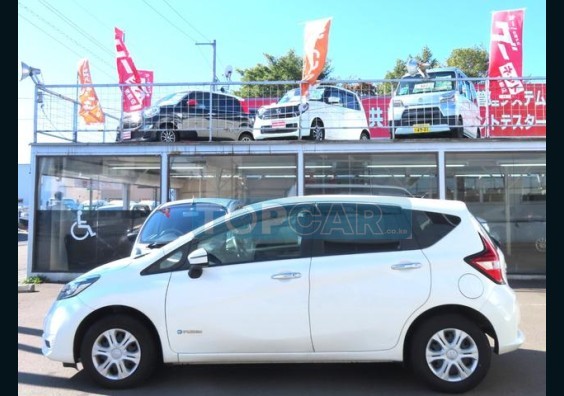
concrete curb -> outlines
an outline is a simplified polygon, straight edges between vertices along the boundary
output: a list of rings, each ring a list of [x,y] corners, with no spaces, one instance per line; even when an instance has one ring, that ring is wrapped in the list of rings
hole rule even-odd
[[[18,284],[18,293],[28,293],[35,292],[35,284]]]

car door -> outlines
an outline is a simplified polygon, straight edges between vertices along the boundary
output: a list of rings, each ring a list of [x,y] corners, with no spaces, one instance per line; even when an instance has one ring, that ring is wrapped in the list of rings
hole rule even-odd
[[[187,111],[183,112],[183,119],[182,128],[183,130],[192,132],[193,137],[207,137],[209,133],[209,124],[210,100],[209,93],[196,91],[195,92],[191,92],[186,103],[182,105],[186,107]],[[193,136],[194,132],[197,136]]]
[[[344,131],[343,128],[347,123],[347,113],[345,105],[343,101],[342,91],[335,87],[327,87],[324,94],[324,100],[326,104],[325,108],[319,113],[323,120],[325,131],[325,140],[336,140],[343,139],[342,135]]]
[[[411,314],[427,300],[430,292],[430,265],[412,237],[409,215],[399,207],[387,205],[361,204],[346,203],[342,204],[325,204],[318,204],[320,213],[319,227],[314,238],[310,280],[310,315],[312,338],[315,352],[349,352],[385,350],[394,347],[398,342],[400,333]]]
[[[237,140],[240,130],[240,126],[242,122],[242,117],[243,111],[239,100],[233,97],[225,95],[218,95],[218,107],[215,113],[217,114],[217,118],[214,123],[217,129],[217,138],[223,140]]]
[[[191,278],[186,271],[173,272],[166,298],[167,330],[171,349],[180,354],[208,353],[297,353],[312,352],[308,315],[309,275],[311,256],[310,242],[297,231],[296,220],[299,212],[309,210],[309,204],[295,207],[275,207],[243,214],[196,236],[189,249],[191,251],[202,248],[208,252],[209,264],[197,278]]]
[[[368,130],[368,125],[365,112],[357,96],[353,92],[342,91],[343,109],[343,115],[341,118],[340,133],[338,139],[355,140],[359,140],[362,130]]]

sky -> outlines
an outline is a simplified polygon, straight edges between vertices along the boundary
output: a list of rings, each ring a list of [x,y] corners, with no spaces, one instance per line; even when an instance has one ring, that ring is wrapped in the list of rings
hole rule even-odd
[[[427,45],[439,62],[445,62],[453,49],[480,46],[489,51],[492,12],[524,8],[523,47],[523,76],[546,77],[546,2],[542,0],[482,0],[464,1],[442,0],[404,0],[400,1],[332,0],[239,0],[232,2],[224,0],[98,0],[91,2],[76,0],[18,0],[18,67],[23,62],[41,70],[41,77],[45,85],[76,84],[77,62],[83,58],[89,58],[93,84],[118,84],[115,59],[114,26],[125,32],[125,43],[137,68],[154,71],[154,83],[211,82],[213,71],[213,46],[204,44],[216,40],[216,76],[222,81],[225,68],[245,69],[266,63],[265,53],[279,58],[293,49],[298,56],[303,56],[303,37],[305,22],[331,16],[328,56],[333,69],[332,77],[336,79],[382,79],[397,61],[419,53]],[[28,78],[18,83],[18,163],[30,163],[30,143],[33,138],[33,81]],[[240,81],[241,75],[234,70],[231,81]]]

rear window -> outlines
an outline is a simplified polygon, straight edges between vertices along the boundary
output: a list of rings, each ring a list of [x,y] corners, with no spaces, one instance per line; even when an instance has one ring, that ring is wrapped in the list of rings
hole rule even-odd
[[[223,206],[211,203],[195,203],[193,204],[187,204],[171,206],[155,210],[146,221],[142,228],[140,239],[141,243],[167,242],[163,238],[173,240],[173,236],[177,237],[187,233],[213,220],[226,214],[227,210]]]

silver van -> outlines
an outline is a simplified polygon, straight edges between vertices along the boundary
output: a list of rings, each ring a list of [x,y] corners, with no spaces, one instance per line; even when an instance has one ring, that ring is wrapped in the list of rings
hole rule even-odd
[[[438,68],[426,70],[416,67],[408,61],[408,73],[400,81],[390,101],[388,111],[388,120],[391,138],[402,137],[410,135],[426,135],[447,134],[452,137],[459,138],[465,137],[472,138],[478,138],[482,135],[480,130],[481,120],[476,91],[474,85],[460,69],[453,67]]]

